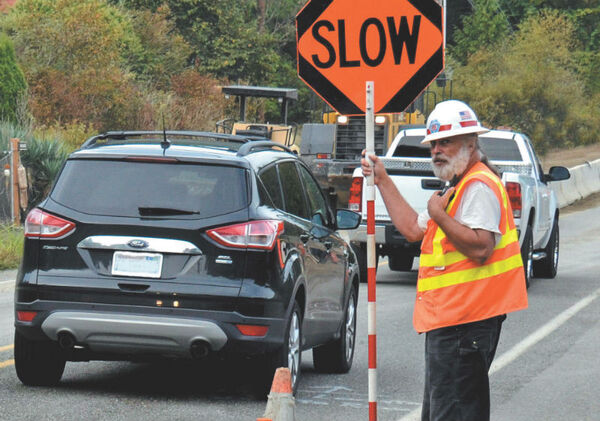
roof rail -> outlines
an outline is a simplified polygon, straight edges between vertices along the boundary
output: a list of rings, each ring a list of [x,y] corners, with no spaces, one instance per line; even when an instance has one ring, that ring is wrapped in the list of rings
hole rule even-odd
[[[110,131],[92,137],[85,141],[80,149],[88,149],[98,145],[101,141],[102,146],[110,144],[110,140],[124,140],[137,137],[152,135],[154,135],[162,141],[164,133],[163,131]],[[244,144],[250,141],[249,139],[239,136],[234,136],[226,134],[210,132],[188,131],[166,131],[166,136],[181,137],[191,137],[214,138],[225,141],[229,141],[235,143],[240,143]]]
[[[237,156],[245,156],[252,152],[254,149],[265,148],[274,148],[276,147],[281,149],[285,152],[294,154],[292,150],[286,146],[275,142],[264,140],[266,141],[251,141],[246,143],[240,147],[237,153]]]

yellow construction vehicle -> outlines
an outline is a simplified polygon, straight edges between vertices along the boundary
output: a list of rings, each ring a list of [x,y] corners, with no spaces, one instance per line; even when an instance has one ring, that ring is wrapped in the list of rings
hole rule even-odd
[[[287,119],[288,108],[290,102],[298,99],[298,93],[296,89],[288,88],[280,88],[253,86],[232,85],[222,87],[222,92],[227,96],[235,96],[239,98],[240,112],[239,120],[232,118],[228,118],[221,120],[216,123],[216,132],[229,133],[257,140],[262,139],[266,139],[279,143],[288,147],[297,154],[299,153],[299,147],[296,142],[297,125],[293,124],[288,124]],[[246,122],[246,101],[248,97],[275,98],[281,105],[281,123],[268,123]]]
[[[343,207],[347,205],[350,186],[354,169],[360,165],[361,152],[365,147],[366,143],[365,134],[365,116],[345,116],[333,111],[323,112],[323,124],[304,124],[302,131],[302,139],[300,153],[301,158],[310,167],[323,189],[337,196],[337,207]],[[375,153],[380,156],[385,154],[398,132],[403,128],[425,124],[425,118],[419,109],[412,112],[406,112],[394,114],[379,114],[375,116],[374,134],[375,140]]]

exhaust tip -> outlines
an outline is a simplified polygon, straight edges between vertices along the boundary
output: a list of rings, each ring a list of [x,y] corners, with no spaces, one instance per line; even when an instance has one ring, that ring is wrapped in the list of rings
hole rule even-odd
[[[202,359],[208,356],[211,350],[210,344],[206,341],[202,340],[197,340],[191,343],[190,350],[191,355],[195,359]]]
[[[70,332],[66,331],[62,331],[57,334],[58,342],[58,343],[61,349],[66,350],[71,350],[74,348],[76,341],[75,342],[75,337]]]

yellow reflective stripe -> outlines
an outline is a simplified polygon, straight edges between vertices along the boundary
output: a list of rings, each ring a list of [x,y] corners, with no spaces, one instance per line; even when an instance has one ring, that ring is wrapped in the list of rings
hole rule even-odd
[[[452,251],[442,255],[441,248],[441,243],[434,240],[434,250],[433,254],[420,254],[420,261],[419,265],[424,267],[447,266],[461,261],[467,259],[465,255],[458,251]],[[514,242],[518,241],[518,238],[516,229],[511,229],[503,236],[494,249],[501,249]],[[439,254],[436,255],[436,246],[439,246]],[[443,233],[443,230],[439,229]]]
[[[520,253],[501,261],[475,268],[448,273],[433,277],[420,279],[418,281],[418,291],[421,292],[450,286],[492,277],[522,266]]]

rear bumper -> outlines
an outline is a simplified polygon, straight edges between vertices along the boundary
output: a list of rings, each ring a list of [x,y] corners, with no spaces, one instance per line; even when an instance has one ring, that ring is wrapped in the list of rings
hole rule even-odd
[[[362,224],[356,229],[351,231],[349,235],[350,241],[356,243],[367,243],[367,224]],[[375,223],[375,244],[385,244],[386,239],[385,236],[386,226],[391,225],[391,223]]]
[[[183,356],[187,355],[194,341],[203,341],[208,343],[211,350],[217,351],[223,348],[227,341],[226,333],[216,323],[206,320],[199,320],[177,317],[153,316],[77,311],[57,311],[50,314],[41,324],[42,331],[52,340],[58,340],[59,333],[70,333],[75,339],[75,343],[84,344],[93,352],[113,352],[127,354],[139,351],[176,353]]]
[[[212,352],[232,353],[250,355],[259,354],[276,349],[283,343],[286,322],[285,318],[246,317],[234,312],[207,311],[184,309],[161,309],[115,305],[54,302],[37,300],[31,303],[15,303],[15,311],[37,311],[36,317],[30,322],[15,321],[15,329],[31,340],[56,340],[61,332],[70,333],[75,339],[75,343],[89,354],[89,359],[134,360],[152,356],[165,356],[183,358],[192,358],[191,349],[192,343],[199,341],[207,342]],[[242,324],[267,326],[268,330],[265,336],[244,336],[235,325]]]

